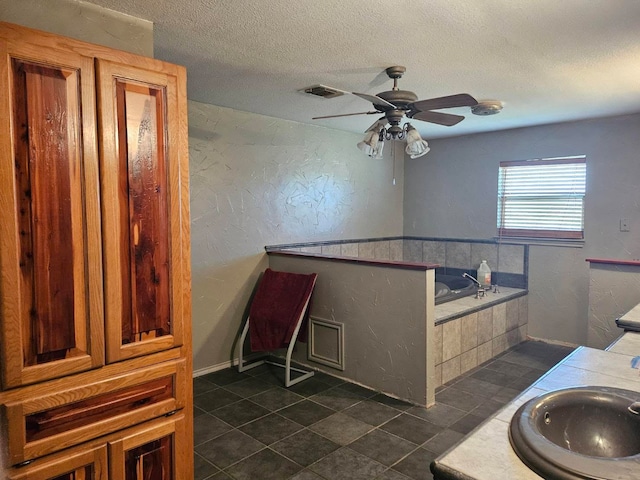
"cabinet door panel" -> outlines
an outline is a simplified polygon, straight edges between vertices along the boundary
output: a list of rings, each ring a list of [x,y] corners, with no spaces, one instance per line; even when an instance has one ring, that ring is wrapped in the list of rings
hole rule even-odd
[[[168,214],[167,164],[165,138],[165,88],[137,84],[124,79],[116,79],[116,96],[118,103],[118,132],[121,152],[127,152],[126,163],[120,179],[122,191],[128,191],[128,197],[124,199],[121,215],[123,231],[128,231],[128,251],[123,251],[123,273],[129,277],[126,283],[133,286],[122,291],[123,303],[133,306],[122,310],[122,342],[128,344],[147,338],[156,338],[171,334],[170,321],[169,274],[170,244]]]
[[[107,350],[108,363],[183,345],[183,307],[181,213],[180,164],[177,135],[178,108],[177,97],[178,82],[182,80],[177,73],[145,71],[139,68],[98,60],[99,103],[102,139],[101,146],[104,237]]]
[[[71,449],[62,455],[58,454],[38,461],[25,467],[15,469],[8,475],[8,480],[108,480],[107,448],[105,444],[94,448],[83,448]]]
[[[13,133],[1,139],[0,178],[0,264],[3,274],[0,280],[0,311],[2,319],[2,383],[5,388],[19,386],[101,366],[104,362],[102,281],[95,113],[94,79],[92,59],[76,55],[1,42],[0,90],[7,93],[0,101],[0,130]]]
[[[173,417],[148,423],[124,433],[122,439],[109,443],[109,456],[111,480],[178,480],[178,478],[192,478],[187,470],[189,462],[185,462],[186,455],[192,455],[192,451],[187,451],[179,446],[184,440],[186,434],[185,419],[183,414],[178,414]]]

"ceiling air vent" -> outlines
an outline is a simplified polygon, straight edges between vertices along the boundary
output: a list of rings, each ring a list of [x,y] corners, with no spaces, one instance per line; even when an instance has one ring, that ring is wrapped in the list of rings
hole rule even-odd
[[[319,84],[299,90],[302,92],[313,95],[318,96],[325,98],[332,98],[340,96],[346,92],[334,88]]]

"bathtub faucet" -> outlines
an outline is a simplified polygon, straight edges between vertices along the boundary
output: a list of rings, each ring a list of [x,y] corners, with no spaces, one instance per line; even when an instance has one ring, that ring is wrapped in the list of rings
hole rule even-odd
[[[463,273],[462,276],[466,278],[468,278],[474,282],[478,287],[481,287],[481,285],[476,278],[475,278],[467,273]]]
[[[485,293],[487,290],[480,284],[478,280],[469,274],[465,272],[462,276],[471,280],[477,287],[476,295],[475,299],[476,298],[484,297]]]

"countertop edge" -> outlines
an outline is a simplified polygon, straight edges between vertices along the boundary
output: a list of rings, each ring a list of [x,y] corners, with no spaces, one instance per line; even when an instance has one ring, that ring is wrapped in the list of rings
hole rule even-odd
[[[584,260],[590,263],[600,264],[621,265],[636,266],[640,266],[640,261],[636,260],[613,259],[593,258],[588,258]]]

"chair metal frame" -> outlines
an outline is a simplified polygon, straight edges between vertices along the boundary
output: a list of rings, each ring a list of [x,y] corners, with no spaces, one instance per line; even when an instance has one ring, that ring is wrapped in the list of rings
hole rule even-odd
[[[238,371],[241,372],[257,367],[263,364],[269,364],[285,369],[285,387],[289,387],[313,376],[315,372],[311,370],[304,370],[291,366],[291,359],[295,344],[304,318],[310,302],[312,292],[315,285],[316,279],[314,279],[313,285],[299,316],[295,328],[288,346],[284,365],[273,361],[263,359],[250,363],[244,364],[244,345],[246,337],[249,331],[250,319],[249,315],[237,344],[238,352]],[[294,379],[291,378],[291,371],[304,374]]]

